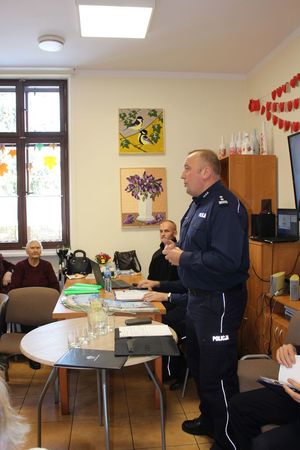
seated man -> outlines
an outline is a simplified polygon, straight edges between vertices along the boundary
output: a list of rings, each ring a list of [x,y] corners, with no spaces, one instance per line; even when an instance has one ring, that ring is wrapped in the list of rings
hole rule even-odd
[[[178,290],[184,295],[178,294],[177,287],[177,283],[181,283],[178,278],[177,267],[171,265],[165,258],[162,252],[164,249],[164,240],[172,240],[176,243],[177,226],[172,220],[165,220],[160,225],[159,229],[161,242],[160,247],[153,255],[149,267],[149,271],[148,280],[144,280],[139,283],[139,287],[146,288],[153,290],[144,296],[144,301],[158,301],[165,302],[166,314],[163,318],[163,322],[174,329],[178,337],[179,342],[185,336],[185,319],[187,300],[184,287],[180,284],[182,290]],[[178,357],[163,358],[164,364],[165,379],[172,378],[176,379],[169,389],[177,389],[183,382],[186,369],[186,363],[184,355],[182,354]],[[161,287],[165,281],[165,287],[169,287],[164,291]],[[152,292],[157,291],[162,291],[164,292]]]
[[[158,301],[163,302],[166,309],[166,314],[162,316],[162,322],[173,328],[177,335],[179,343],[183,341],[186,335],[185,324],[185,320],[187,304],[187,294],[170,293],[150,291],[143,296],[144,301]],[[167,379],[176,379],[170,386],[170,390],[175,390],[181,387],[184,381],[186,370],[186,359],[179,345],[180,354],[179,356],[169,357],[163,357],[164,378]]]
[[[157,281],[166,280],[170,281],[174,280],[178,280],[177,267],[172,265],[167,261],[162,253],[164,246],[163,240],[166,239],[172,240],[176,242],[177,229],[176,224],[170,220],[166,220],[161,223],[159,228],[160,232],[160,241],[161,239],[160,247],[153,255],[149,266],[149,270],[148,279],[151,280],[159,280]]]
[[[42,247],[41,243],[36,240],[30,240],[26,246],[26,251],[28,258],[17,263],[13,272],[10,290],[25,287],[33,287],[37,286],[42,287],[47,287],[55,289],[59,291],[59,284],[51,263],[45,260],[41,259]]]
[[[9,285],[11,282],[12,273],[15,267],[15,265],[9,262],[3,258],[2,254],[0,254],[0,293],[7,293],[9,289]]]
[[[299,448],[300,436],[300,393],[294,391],[285,384],[280,393],[269,388],[259,389],[238,394],[232,397],[229,402],[229,421],[233,436],[234,442],[238,444],[238,449],[243,450],[293,450]],[[295,355],[300,352],[300,347],[295,348],[293,345],[289,344],[279,348],[276,355],[277,361],[287,367],[291,367],[296,362]],[[261,433],[261,427],[268,424],[275,424],[280,426],[265,432]],[[300,390],[300,380],[287,379],[289,384]]]

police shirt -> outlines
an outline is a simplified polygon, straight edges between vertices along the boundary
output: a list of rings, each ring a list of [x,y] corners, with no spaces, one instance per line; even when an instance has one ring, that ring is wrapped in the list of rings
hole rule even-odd
[[[211,186],[199,196],[194,198],[188,210],[181,221],[181,231],[178,246],[184,251],[181,255],[178,270],[181,281],[185,287],[190,289],[217,290],[224,291],[240,284],[248,278],[249,258],[248,235],[248,216],[245,208],[236,196],[218,181]]]

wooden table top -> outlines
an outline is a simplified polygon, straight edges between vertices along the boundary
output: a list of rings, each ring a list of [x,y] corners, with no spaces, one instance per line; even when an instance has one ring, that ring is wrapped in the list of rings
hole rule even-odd
[[[52,314],[52,317],[57,320],[70,319],[84,317],[87,315],[84,311],[76,311],[65,307],[61,302],[63,291],[57,301],[57,302]],[[164,315],[166,312],[165,308],[162,302],[153,302],[153,306],[159,310],[159,312],[151,313],[143,311],[134,315],[142,314],[144,316],[151,316]],[[143,274],[137,273],[139,274],[127,275],[121,275],[116,278],[126,281],[131,284],[136,283],[144,279]],[[64,287],[68,287],[75,283],[80,283],[96,284],[95,278],[81,278],[73,280],[67,279]],[[100,292],[100,298],[113,298],[113,293],[106,293],[103,288]]]
[[[87,326],[87,317],[57,321],[37,328],[26,334],[23,338],[20,345],[22,353],[28,358],[46,365],[53,366],[58,359],[68,350],[68,333],[82,327]],[[88,348],[100,350],[114,350],[114,332],[110,332],[105,335],[97,337],[89,343],[81,346],[83,348]],[[125,364],[127,366],[139,364],[158,358],[158,356],[136,356],[134,357],[129,357]],[[115,319],[115,327],[125,326],[125,322],[126,316],[117,316]],[[175,340],[177,334],[171,329]],[[159,324],[159,322],[153,322],[153,324]]]

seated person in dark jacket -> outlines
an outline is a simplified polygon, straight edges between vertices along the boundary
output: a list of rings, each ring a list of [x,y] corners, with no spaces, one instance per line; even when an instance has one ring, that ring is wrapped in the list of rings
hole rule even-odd
[[[168,239],[172,240],[176,242],[177,229],[176,224],[170,220],[166,220],[161,223],[159,228],[160,232],[160,241],[161,239],[160,247],[153,255],[150,263],[149,268],[148,280],[159,280],[157,281],[166,280],[170,281],[174,280],[178,280],[177,267],[172,265],[167,261],[162,253],[164,246],[163,240]]]
[[[59,284],[51,263],[45,260],[41,259],[42,247],[41,243],[36,240],[30,240],[26,246],[26,251],[28,258],[17,263],[13,273],[10,289],[13,289],[25,287],[33,287],[37,286],[42,287],[47,287],[55,289],[59,291]]]
[[[239,450],[294,450],[300,447],[300,393],[295,393],[287,384],[280,390],[278,387],[276,392],[271,388],[267,387],[238,394],[232,397],[229,402],[229,423]],[[300,347],[295,347],[290,344],[278,348],[276,356],[277,361],[287,367],[292,367],[296,361],[295,355],[300,353]],[[299,390],[300,390],[300,379],[296,380],[288,379],[288,384]],[[273,424],[280,426],[261,433],[261,426]]]
[[[182,290],[177,291],[177,283],[180,283],[178,278],[177,267],[173,266],[167,261],[162,253],[164,246],[164,240],[169,239],[176,242],[177,226],[172,220],[165,220],[159,226],[161,244],[159,249],[153,255],[149,267],[149,271],[148,280],[144,280],[139,283],[139,287],[151,289],[151,291],[144,296],[144,301],[159,301],[163,302],[166,309],[166,315],[163,316],[163,322],[175,330],[179,341],[185,337],[185,319],[187,300],[185,288],[181,284]],[[184,355],[182,354],[178,357],[163,357],[164,379],[176,378],[176,382],[171,385],[172,390],[178,388],[183,381],[186,369],[186,363]],[[160,283],[165,282],[171,285],[170,289],[163,291],[160,287]],[[162,292],[154,292],[154,290],[160,291]],[[182,294],[177,293],[182,291]]]
[[[0,254],[0,292],[3,293],[7,293],[10,288],[12,273],[15,267],[15,265],[9,262],[3,258],[2,254]]]

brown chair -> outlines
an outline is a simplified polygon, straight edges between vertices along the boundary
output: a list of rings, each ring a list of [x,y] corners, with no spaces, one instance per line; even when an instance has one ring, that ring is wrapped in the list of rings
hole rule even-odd
[[[20,347],[21,340],[26,333],[18,332],[13,331],[12,325],[17,324],[28,326],[36,327],[44,325],[54,321],[52,317],[52,313],[59,296],[59,292],[55,289],[43,287],[28,287],[24,288],[14,289],[9,292],[9,298],[6,304],[5,313],[5,321],[7,325],[7,330],[0,338],[0,354],[7,355],[7,363],[5,373],[6,380],[8,381],[8,363],[10,357],[21,354]]]

